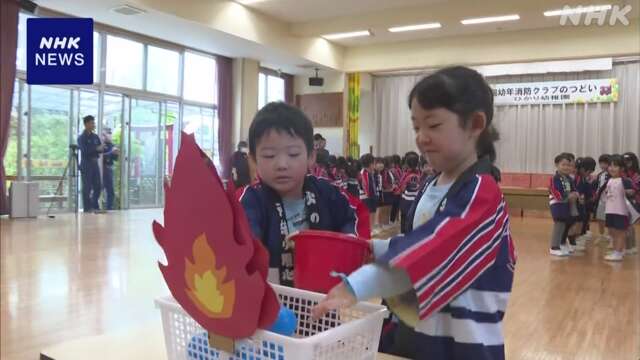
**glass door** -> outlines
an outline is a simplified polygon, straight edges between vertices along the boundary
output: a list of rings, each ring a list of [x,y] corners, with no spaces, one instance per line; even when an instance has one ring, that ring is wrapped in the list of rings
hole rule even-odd
[[[104,93],[103,107],[102,130],[111,130],[111,136],[114,147],[120,151],[120,155],[114,163],[112,167],[113,171],[113,181],[115,197],[113,206],[114,210],[123,208],[122,184],[122,175],[127,172],[122,170],[127,166],[127,161],[123,152],[125,136],[123,138],[123,124],[125,108],[125,97],[119,94]]]
[[[62,88],[43,86],[31,86],[29,99],[30,109],[28,116],[29,122],[28,126],[29,140],[27,148],[27,179],[39,182],[41,209],[47,209],[52,201],[56,209],[69,211],[75,209],[75,204],[70,197],[69,184],[65,178],[69,174],[65,174],[66,168],[69,158],[69,152],[72,106],[72,90]]]
[[[128,208],[137,208],[158,207],[162,205],[160,189],[162,188],[162,161],[165,157],[162,153],[162,145],[160,140],[161,130],[161,103],[157,101],[151,101],[134,98],[130,98],[128,129],[127,160],[127,191],[126,204]]]

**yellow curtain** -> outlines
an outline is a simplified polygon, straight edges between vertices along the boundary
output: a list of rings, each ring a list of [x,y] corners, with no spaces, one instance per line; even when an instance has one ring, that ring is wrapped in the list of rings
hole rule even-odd
[[[357,159],[360,155],[360,149],[358,141],[359,128],[360,84],[360,74],[357,73],[348,74],[348,122],[349,126],[348,131],[348,154]]]

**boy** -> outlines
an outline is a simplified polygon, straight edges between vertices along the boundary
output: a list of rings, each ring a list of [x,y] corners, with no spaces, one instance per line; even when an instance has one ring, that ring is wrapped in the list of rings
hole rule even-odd
[[[554,223],[551,240],[550,251],[551,255],[563,257],[569,255],[570,248],[566,246],[566,240],[570,229],[573,224],[573,213],[577,212],[576,202],[578,198],[574,183],[570,176],[573,169],[572,159],[571,154],[563,153],[555,157],[556,174],[551,178],[549,190],[550,208]]]
[[[284,103],[269,103],[257,113],[249,129],[249,152],[256,165],[260,181],[254,185],[246,187],[240,198],[254,235],[262,241],[269,251],[270,257],[269,281],[287,286],[293,286],[294,272],[293,245],[287,239],[289,234],[306,229],[318,229],[357,235],[356,230],[357,218],[346,197],[335,187],[325,180],[307,174],[315,161],[315,154],[313,140],[313,128],[307,117],[298,109]]]

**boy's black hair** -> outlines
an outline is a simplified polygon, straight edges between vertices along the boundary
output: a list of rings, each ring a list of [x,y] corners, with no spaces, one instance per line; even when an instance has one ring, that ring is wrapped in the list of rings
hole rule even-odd
[[[603,162],[609,164],[611,160],[610,159],[611,155],[607,154],[601,154],[598,159],[598,163],[602,163]]]
[[[400,166],[402,162],[402,161],[401,157],[397,154],[395,154],[391,156],[391,164]]]
[[[361,169],[360,170],[360,165],[358,161],[354,160],[349,162],[348,163],[345,170],[348,177],[353,179],[357,178]]]
[[[85,124],[85,126],[88,122],[95,121],[95,120],[94,116],[90,115],[88,115],[83,117],[83,124]]]
[[[315,133],[317,134],[313,135],[313,140],[316,141],[325,140],[323,136],[319,133]]]
[[[634,171],[635,173],[639,173],[640,171],[639,161],[638,158],[635,153],[631,152],[627,152],[623,154],[623,160],[631,162],[631,166],[627,166],[628,170]]]
[[[414,98],[423,109],[430,110],[438,108],[444,108],[458,115],[462,127],[466,127],[471,119],[471,115],[476,112],[484,113],[486,117],[486,125],[479,137],[476,146],[478,158],[485,158],[494,163],[496,156],[496,152],[494,144],[499,138],[498,132],[492,124],[494,109],[494,98],[493,91],[481,74],[474,70],[463,66],[455,66],[442,69],[424,78],[416,84],[409,94],[408,103],[410,109]]]
[[[596,163],[595,159],[591,157],[585,157],[577,160],[576,161],[576,168],[579,170],[591,171],[595,171]]]
[[[619,154],[612,154],[610,158],[610,164],[619,167],[624,171],[627,169],[623,156]]]
[[[413,152],[408,152],[405,156],[405,162],[408,167],[413,170],[417,169],[419,165],[419,156],[417,153]]]
[[[347,159],[341,156],[342,157],[338,157],[336,161],[336,168],[346,170],[348,163]]]
[[[328,158],[328,164],[331,166],[336,166],[337,164],[337,157],[334,155],[330,155]]]
[[[243,141],[238,142],[237,147],[238,152],[240,149],[244,147],[248,147],[248,145],[246,141],[242,140]]]
[[[329,165],[329,156],[325,155],[327,154],[323,152],[318,152],[316,156],[316,162],[317,164],[322,166],[325,167]]]
[[[309,157],[313,150],[313,127],[310,121],[307,117],[300,109],[282,102],[273,102],[266,105],[256,113],[249,130],[249,145],[250,153],[255,156],[257,144],[262,137],[270,130],[275,130],[280,132],[284,132],[292,136],[301,138],[305,144]]]
[[[563,153],[565,154],[569,157],[572,162],[576,160],[576,158],[575,154],[567,152]]]
[[[560,154],[555,157],[554,162],[556,165],[559,164],[562,160],[566,160],[571,162],[573,161],[573,157],[572,159],[571,154],[565,152]]]
[[[385,161],[384,158],[380,157],[375,157],[374,162],[375,163],[383,163],[384,165]]]
[[[364,168],[368,168],[370,165],[374,163],[374,158],[372,154],[368,153],[363,155],[362,155],[360,159],[361,166]]]

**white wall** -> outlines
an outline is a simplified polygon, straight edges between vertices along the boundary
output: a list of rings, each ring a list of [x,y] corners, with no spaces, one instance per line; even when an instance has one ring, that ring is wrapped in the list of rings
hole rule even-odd
[[[322,134],[327,141],[326,148],[330,153],[331,155],[340,156],[344,155],[343,147],[343,143],[344,129],[340,127],[319,127],[314,129],[314,132]]]

